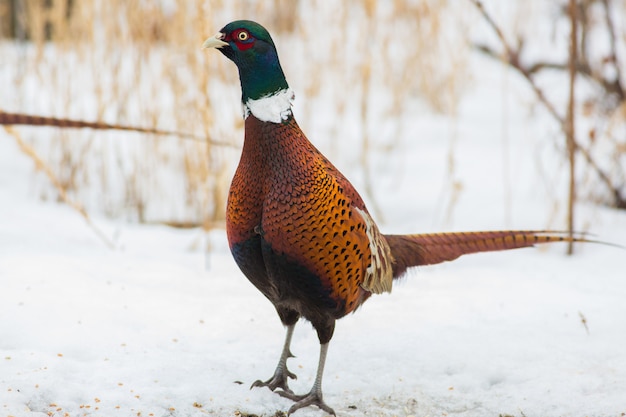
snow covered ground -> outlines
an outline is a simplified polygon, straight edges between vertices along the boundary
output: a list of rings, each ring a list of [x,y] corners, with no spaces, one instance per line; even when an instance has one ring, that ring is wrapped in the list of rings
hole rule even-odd
[[[273,308],[245,279],[231,259],[223,231],[175,230],[166,227],[128,224],[94,216],[94,223],[116,241],[117,250],[109,250],[76,212],[64,205],[37,201],[31,162],[19,152],[11,137],[0,131],[0,416],[232,416],[238,413],[271,416],[278,410],[286,411],[291,403],[265,389],[248,389],[254,380],[271,376],[285,335]],[[445,265],[420,269],[396,285],[392,294],[372,298],[357,313],[339,321],[330,348],[324,380],[325,400],[341,416],[626,416],[626,251],[602,245],[579,246],[575,257],[565,257],[563,245],[548,248],[469,256]],[[415,118],[415,139],[380,157],[397,159],[401,169],[378,177],[379,204],[387,220],[381,228],[387,232],[545,227],[562,227],[562,216],[549,223],[554,197],[537,171],[538,159],[546,157],[554,170],[559,164],[543,141],[554,128],[541,114],[531,119],[513,108],[529,97],[522,84],[495,64],[478,57],[472,63],[481,67],[473,92],[464,98],[457,119],[425,114]],[[308,391],[313,381],[318,355],[318,339],[307,322],[296,328],[289,365],[299,378],[291,384],[296,392]],[[626,245],[626,213],[581,204],[579,222],[603,240]],[[441,214],[447,207],[441,196],[446,180],[446,162],[451,139],[455,141],[455,176],[463,180],[463,190],[450,217]],[[323,415],[314,407],[298,411],[302,417]],[[508,86],[506,98],[500,90],[503,84]],[[209,242],[213,251],[203,252]]]

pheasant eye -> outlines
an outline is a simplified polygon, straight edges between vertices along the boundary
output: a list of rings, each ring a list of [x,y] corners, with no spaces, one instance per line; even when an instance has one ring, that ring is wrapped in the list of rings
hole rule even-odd
[[[237,35],[238,40],[241,41],[245,41],[249,39],[249,35],[248,32],[244,31],[240,31]]]

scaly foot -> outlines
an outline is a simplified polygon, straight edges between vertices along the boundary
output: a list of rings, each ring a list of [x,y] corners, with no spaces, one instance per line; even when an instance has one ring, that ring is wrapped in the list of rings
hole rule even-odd
[[[250,388],[259,387],[267,387],[274,392],[277,388],[281,388],[284,391],[293,395],[293,393],[288,385],[288,378],[297,379],[296,375],[289,371],[286,363],[288,358],[294,357],[290,350],[290,345],[295,325],[293,324],[288,326],[285,340],[282,352],[274,374],[271,378],[266,381],[257,380],[252,384]]]
[[[301,408],[308,407],[306,406],[314,405],[326,412],[336,417],[335,411],[324,402],[321,390],[317,390],[314,388],[311,392],[305,395],[296,395],[291,392],[281,391],[276,392],[282,396],[290,399],[296,402],[288,411],[288,415],[290,415]]]
[[[285,367],[278,366],[272,377],[266,381],[257,380],[252,384],[250,388],[259,387],[267,387],[274,392],[278,387],[282,389],[284,393],[293,394],[292,390],[288,387],[288,378],[297,379],[297,376],[291,372]],[[283,393],[279,392],[281,395]]]

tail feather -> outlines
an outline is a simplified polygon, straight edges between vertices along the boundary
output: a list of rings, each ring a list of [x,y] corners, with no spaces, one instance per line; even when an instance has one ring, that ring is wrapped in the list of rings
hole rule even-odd
[[[592,242],[579,233],[571,236],[566,232],[550,231],[520,231],[511,230],[503,231],[461,232],[424,234],[404,235],[385,235],[391,249],[391,253],[395,259],[394,270],[394,278],[401,276],[409,267],[434,264],[453,260],[463,255],[474,253],[506,250],[533,246],[539,244],[555,242]]]
[[[193,134],[150,128],[144,128],[138,127],[104,123],[100,122],[91,122],[61,118],[39,116],[15,113],[9,113],[0,111],[0,125],[18,125],[41,126],[49,126],[63,128],[88,128],[98,130],[119,130],[162,135],[171,135],[203,141],[206,139]],[[225,145],[221,143],[214,144]]]

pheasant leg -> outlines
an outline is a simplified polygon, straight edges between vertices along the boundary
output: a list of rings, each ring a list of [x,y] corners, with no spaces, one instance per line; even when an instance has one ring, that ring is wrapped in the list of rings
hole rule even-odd
[[[315,381],[311,390],[308,394],[302,395],[295,395],[291,392],[284,391],[282,392],[278,392],[279,395],[290,399],[297,402],[287,411],[289,415],[300,409],[311,405],[315,405],[322,410],[334,416],[336,415],[333,409],[326,404],[323,400],[322,389],[322,382],[323,372],[329,343],[321,344],[319,362]]]
[[[290,350],[291,341],[295,327],[295,323],[287,327],[287,332],[282,352],[274,374],[271,378],[266,381],[257,380],[252,384],[251,388],[256,387],[267,387],[274,392],[278,388],[282,388],[281,396],[284,391],[284,393],[294,395],[288,384],[288,378],[296,379],[298,377],[288,370],[286,362],[288,358],[294,357]]]

